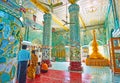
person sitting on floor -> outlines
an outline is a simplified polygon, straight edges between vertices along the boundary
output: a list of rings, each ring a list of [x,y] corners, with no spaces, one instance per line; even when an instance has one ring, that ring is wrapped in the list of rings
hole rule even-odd
[[[43,60],[41,67],[41,73],[44,73],[48,72],[48,66]]]
[[[38,64],[36,68],[36,77],[39,77],[40,75],[40,62],[38,62]]]

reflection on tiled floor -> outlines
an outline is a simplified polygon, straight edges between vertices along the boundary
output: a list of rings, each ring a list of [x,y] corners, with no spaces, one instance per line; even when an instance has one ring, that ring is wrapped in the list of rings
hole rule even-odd
[[[52,63],[52,67],[49,69],[57,70],[61,70],[68,71],[69,63],[70,62],[50,62]]]
[[[84,63],[83,66],[83,71],[84,69],[83,74],[88,74],[92,76],[91,79],[90,83],[112,83],[112,75],[111,71],[109,67],[94,67],[86,66]]]
[[[39,75],[41,76],[39,77],[34,80],[32,80],[28,79],[27,82],[28,83],[82,83],[82,78],[81,80],[82,76],[81,78],[82,75],[79,73],[72,72],[68,72],[57,70],[52,70],[50,69],[47,73]]]
[[[120,74],[118,75],[119,74],[113,76],[113,83],[120,83]]]
[[[84,64],[82,64],[83,68],[83,72],[82,73],[76,72],[68,72],[68,69],[67,69],[69,65],[68,61],[66,64],[66,61],[63,65],[63,63],[56,62],[53,64],[52,62],[53,66],[53,67],[49,69],[51,70],[47,71],[49,72],[45,74],[41,74],[40,77],[37,78],[33,80],[27,80],[27,83],[120,83],[120,75],[112,75],[112,73],[109,67],[93,67],[87,66]]]

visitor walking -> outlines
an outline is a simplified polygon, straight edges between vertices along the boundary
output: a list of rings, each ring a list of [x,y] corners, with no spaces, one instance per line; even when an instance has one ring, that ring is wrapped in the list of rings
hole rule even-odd
[[[26,83],[26,77],[27,69],[28,61],[32,58],[30,57],[30,53],[27,49],[26,51],[27,47],[27,45],[22,45],[22,51],[21,49],[18,53],[18,64],[17,75],[17,79],[18,83]]]

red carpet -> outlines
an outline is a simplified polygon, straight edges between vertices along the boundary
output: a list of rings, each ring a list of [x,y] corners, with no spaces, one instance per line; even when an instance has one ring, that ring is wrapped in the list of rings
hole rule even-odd
[[[40,76],[32,80],[33,79],[27,79],[27,83],[90,83],[91,76],[86,74],[87,75],[84,75],[80,73],[72,72],[68,72],[57,70],[50,70],[46,73],[42,74],[40,74]]]

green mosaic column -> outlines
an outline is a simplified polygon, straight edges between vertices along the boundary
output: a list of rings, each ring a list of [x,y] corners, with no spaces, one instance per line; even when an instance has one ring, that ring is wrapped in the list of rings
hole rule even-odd
[[[75,4],[71,4],[69,7],[70,19],[70,24],[71,22],[70,27],[70,42],[71,40],[70,45],[70,65],[69,70],[78,71],[82,70],[81,64],[80,51],[80,33],[79,18],[79,5]]]
[[[42,60],[46,62],[49,66],[51,66],[50,62],[51,52],[51,48],[50,50],[51,44],[52,34],[51,21],[52,17],[51,14],[47,14],[49,13],[45,14],[44,15],[44,21],[43,34],[43,45],[42,56]]]

